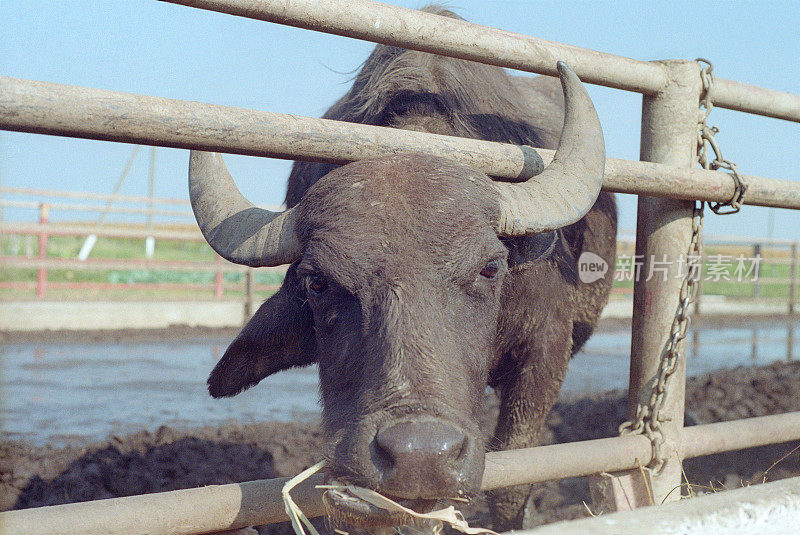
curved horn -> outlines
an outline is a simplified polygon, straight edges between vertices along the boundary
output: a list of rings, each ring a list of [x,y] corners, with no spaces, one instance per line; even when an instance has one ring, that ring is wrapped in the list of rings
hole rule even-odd
[[[604,172],[605,152],[602,130],[593,104],[577,76],[564,62],[559,61],[557,65],[565,98],[565,122],[559,144],[552,162],[543,172],[520,184],[494,182],[495,187],[499,190],[501,213],[497,231],[500,235],[513,236],[537,234],[557,229],[575,222],[585,215],[593,205],[600,191]]]
[[[220,154],[191,150],[189,168],[189,194],[196,220],[206,240],[219,255],[232,262],[255,267],[280,265],[293,262],[303,253],[295,230],[296,212],[292,209],[282,212],[272,212],[255,206],[240,193],[226,167]]]

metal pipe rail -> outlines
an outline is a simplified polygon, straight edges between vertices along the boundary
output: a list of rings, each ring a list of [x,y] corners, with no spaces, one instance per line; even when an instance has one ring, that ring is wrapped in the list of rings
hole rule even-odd
[[[152,237],[156,239],[201,242],[205,244],[205,240],[199,230],[194,231],[165,229],[156,227],[149,229],[142,227],[118,227],[105,225],[41,223],[18,223],[0,222],[0,234],[9,234],[38,235],[45,234],[53,236],[87,236],[92,234],[102,237],[133,239]]]
[[[584,82],[651,95],[663,90],[668,84],[667,72],[662,65],[563,44],[496,29],[460,20],[367,0],[226,0],[164,0],[172,3],[406,48],[485,63],[523,71],[556,76],[556,60],[566,60]],[[716,106],[800,123],[800,96],[715,77],[712,101]]]
[[[130,284],[122,282],[116,283],[60,282],[47,281],[47,291],[56,290],[100,290],[105,292],[123,289],[127,293],[139,291],[150,293],[154,291],[169,291],[184,292],[188,290],[204,292],[216,292],[217,285],[213,282],[209,283],[143,283],[139,282]],[[37,282],[26,282],[0,281],[0,290],[37,290]],[[275,292],[281,287],[276,284],[259,284],[253,286],[254,291],[265,292]],[[242,292],[242,284],[223,282],[221,287],[226,290],[231,288]],[[192,296],[194,300],[207,301],[205,297]],[[241,301],[241,299],[228,297],[228,300],[234,302]],[[146,295],[146,301],[152,301],[152,295]],[[102,296],[99,300],[108,300],[108,296]],[[85,300],[97,300],[99,298],[81,298]],[[217,302],[222,298],[216,298]]]
[[[796,239],[790,239],[763,237],[764,238],[754,238],[741,236],[725,235],[704,236],[704,244],[718,245],[722,244],[729,245],[747,245],[762,244],[766,247],[776,248],[781,247],[791,247],[791,245],[799,241]]]
[[[186,199],[162,198],[157,197],[137,196],[113,194],[107,194],[91,192],[79,192],[59,190],[50,190],[34,188],[6,187],[0,187],[0,194],[7,195],[33,196],[39,198],[46,197],[114,201],[124,203],[138,203],[167,204],[189,206],[190,202]]]
[[[190,148],[287,159],[298,159],[342,163],[401,152],[420,152],[456,159],[491,176],[513,180],[528,177],[552,159],[554,152],[537,148],[544,162],[537,162],[532,150],[513,145],[267,112],[42,82],[0,77],[0,129],[26,132],[179,148]],[[679,199],[725,202],[734,194],[733,180],[726,172],[697,169],[682,169],[660,164],[608,158],[606,162],[604,189],[612,192],[651,195]],[[800,209],[800,182],[744,175],[749,187],[744,202],[753,205]]]
[[[288,478],[271,479],[71,504],[1,512],[0,521],[4,535],[69,534],[123,534],[130,535],[158,533],[197,534],[286,521],[280,490]],[[486,453],[486,468],[482,488],[486,490],[514,484],[546,481],[552,479],[634,468],[648,464],[651,454],[651,446],[648,439],[640,435],[626,436],[508,451]],[[800,439],[800,412],[684,428],[682,432],[684,457],[691,457],[778,442]],[[318,474],[298,485],[292,492],[293,498],[309,517],[320,516],[325,512],[321,502],[321,491],[314,486],[324,482],[324,476]]]
[[[223,273],[247,273],[248,267],[225,262],[216,263],[197,261],[184,261],[174,260],[168,261],[145,259],[99,259],[91,258],[84,260],[69,258],[31,258],[19,256],[8,256],[2,255],[0,259],[0,265],[4,268],[45,268],[49,270],[67,269],[72,270],[143,270],[166,271],[214,272]],[[273,268],[265,271],[280,271],[280,268]]]
[[[186,211],[167,210],[152,208],[143,208],[104,206],[79,204],[57,203],[48,202],[43,204],[47,204],[51,210],[78,212],[102,212],[122,214],[152,215],[185,218],[193,218],[193,214],[190,210]],[[0,206],[13,208],[32,209],[39,209],[42,203],[37,201],[0,200]]]

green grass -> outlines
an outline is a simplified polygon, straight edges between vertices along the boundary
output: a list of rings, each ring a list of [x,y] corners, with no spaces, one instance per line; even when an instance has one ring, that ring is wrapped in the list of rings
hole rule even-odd
[[[756,266],[752,260],[753,254],[749,249],[738,246],[716,246],[705,249],[705,259],[701,279],[703,295],[717,295],[733,299],[757,298],[761,299],[778,298],[788,299],[790,287],[786,280],[791,277],[791,267],[787,262],[789,258],[787,250],[777,249],[768,256],[762,254],[762,259]],[[630,271],[631,253],[626,251],[616,262],[617,273]],[[614,287],[621,293],[632,292],[633,280],[614,280]],[[757,267],[757,281],[752,276]],[[797,271],[793,276],[799,277]]]
[[[204,299],[213,296],[213,286],[217,261],[216,255],[206,243],[176,240],[156,240],[153,261],[188,261],[201,263],[189,270],[163,269],[93,269],[88,264],[86,269],[48,269],[47,280],[54,283],[109,283],[131,285],[112,290],[81,289],[81,297],[104,296],[156,299],[166,298]],[[145,259],[145,239],[125,239],[100,237],[91,251],[89,259]],[[0,251],[7,256],[39,257],[38,238],[34,236],[2,235],[0,239]],[[51,236],[47,244],[47,257],[52,258],[76,259],[84,241],[83,237]],[[11,267],[0,270],[0,282],[36,282],[37,270],[33,268],[17,268]],[[225,289],[225,299],[243,300],[245,273],[227,272],[222,274],[225,284],[240,287]],[[201,284],[207,285],[208,289],[165,290],[136,288],[140,283]],[[282,281],[284,274],[255,270],[255,281],[257,285],[278,286]],[[31,290],[3,289],[3,299],[30,298],[32,294]],[[63,290],[48,288],[48,298],[75,297],[75,290]]]
[[[203,299],[213,295],[216,255],[206,243],[176,240],[157,240],[153,259],[161,261],[190,261],[203,263],[205,269],[179,270],[112,269],[48,269],[48,282],[85,282],[125,284],[131,286],[112,291],[122,297],[137,294],[140,299],[144,293],[148,299],[164,295]],[[770,256],[764,256],[759,267],[759,278],[756,289],[751,277],[743,277],[740,282],[738,270],[747,270],[750,266],[749,258],[753,256],[751,248],[732,246],[713,246],[705,249],[705,255],[711,259],[704,264],[702,288],[703,294],[745,299],[754,297],[756,291],[758,298],[788,298],[789,286],[786,282],[770,282],[771,279],[786,279],[790,277],[790,266],[785,263],[775,263],[774,258],[788,259],[788,252],[784,250],[766,251]],[[90,258],[115,259],[145,259],[145,239],[101,238],[94,245]],[[0,249],[3,255],[38,257],[38,238],[34,236],[2,235],[0,239]],[[84,241],[83,237],[51,236],[47,245],[47,257],[76,259]],[[8,268],[0,271],[0,282],[35,282],[37,274],[36,269]],[[244,285],[244,273],[223,273],[225,283],[235,287],[225,289],[225,299],[240,299]],[[187,289],[183,291],[170,290],[136,289],[136,285],[141,283],[208,284],[208,290]],[[255,284],[277,286],[282,282],[283,275],[279,273],[255,270]],[[623,295],[632,291],[632,280],[615,280],[614,288]],[[13,298],[33,295],[30,290],[3,290],[4,297]],[[621,271],[627,258],[629,263],[632,251],[620,251],[616,268]],[[59,291],[51,288],[47,296],[55,298]],[[745,259],[741,264],[738,259],[740,255]]]

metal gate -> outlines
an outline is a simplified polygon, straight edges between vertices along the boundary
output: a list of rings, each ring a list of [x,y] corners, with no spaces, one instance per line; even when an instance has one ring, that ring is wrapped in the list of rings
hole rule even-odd
[[[466,22],[364,0],[293,0],[167,0],[174,3],[553,76],[557,59],[567,61],[584,82],[643,94],[641,161],[607,159],[603,190],[639,195],[636,250],[646,271],[654,258],[675,270],[698,238],[695,200],[724,204],[734,199],[753,205],[800,209],[800,183],[747,175],[740,178],[748,187],[743,199],[733,172],[698,168],[699,103],[792,121],[800,123],[800,96],[717,78],[710,93],[702,81],[703,66],[693,61],[645,62],[490,29]],[[518,147],[502,144],[85,88],[0,77],[0,128],[15,131],[273,157],[343,163],[397,152],[414,151],[457,159],[494,177],[518,177],[526,166],[526,153]],[[635,282],[629,416],[633,422],[621,437],[487,454],[483,489],[583,475],[617,472],[605,481],[610,500],[623,485],[636,485],[640,467],[651,466],[648,487],[655,502],[679,497],[669,491],[680,484],[680,459],[800,438],[800,412],[683,428],[685,379],[680,318],[689,305],[685,277],[669,276],[664,279]],[[286,520],[279,494],[283,480],[277,479],[0,513],[4,533],[203,533]],[[323,513],[314,478],[296,489],[297,501],[310,515]],[[555,151],[540,150],[546,165]]]

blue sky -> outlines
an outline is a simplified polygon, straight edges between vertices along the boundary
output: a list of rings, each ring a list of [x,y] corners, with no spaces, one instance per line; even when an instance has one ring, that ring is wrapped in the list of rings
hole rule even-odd
[[[374,45],[369,43],[153,1],[106,0],[94,1],[3,0],[0,4],[0,75],[317,117],[347,89],[350,78]],[[706,57],[714,62],[717,76],[800,94],[800,10],[795,0],[747,2],[656,1],[644,2],[458,0],[447,3],[468,20],[485,25],[642,60]],[[7,186],[110,192],[132,150],[129,145],[0,131],[0,180]],[[725,157],[737,163],[743,173],[792,180],[800,180],[800,125],[715,108],[708,122],[720,127],[718,138]],[[588,87],[604,127],[608,156],[638,160],[641,95],[592,86]],[[740,215],[723,217],[707,215],[706,234],[765,236],[800,239],[800,213],[776,210],[770,227],[770,209],[746,207]],[[282,202],[289,165],[283,161],[231,155],[226,159],[242,191],[257,204],[274,205]],[[186,198],[187,150],[158,149],[156,195]],[[121,193],[146,195],[148,157],[142,151]],[[635,196],[620,196],[621,228],[635,227]],[[393,4],[417,8],[425,2],[394,0]],[[33,214],[5,211],[6,217],[29,218]]]

